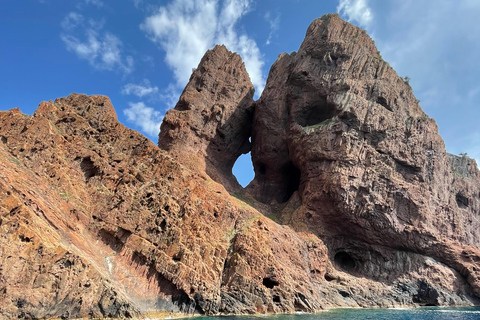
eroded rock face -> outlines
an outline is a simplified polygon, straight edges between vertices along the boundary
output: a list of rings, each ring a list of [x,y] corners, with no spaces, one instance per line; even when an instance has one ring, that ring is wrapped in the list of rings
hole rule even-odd
[[[43,102],[31,117],[16,110],[0,112],[0,165],[0,318],[167,316],[171,313],[188,314],[241,314],[316,311],[331,307],[376,307],[477,304],[480,295],[479,200],[480,172],[472,159],[447,154],[434,121],[423,114],[409,87],[382,58],[365,32],[339,19],[335,14],[314,20],[298,53],[281,55],[271,70],[265,91],[259,101],[252,103],[253,89],[239,56],[219,46],[207,53],[191,78],[175,110],[168,111],[160,133],[159,148],[142,135],[119,124],[109,98],[74,94],[51,102]],[[246,190],[242,190],[231,174],[232,165],[239,155],[249,151],[249,134],[256,176]]]
[[[167,112],[161,126],[159,137],[159,147],[182,159],[196,170],[205,171],[214,180],[221,183],[230,191],[238,190],[240,186],[232,174],[232,167],[239,156],[250,151],[251,120],[253,115],[253,100],[254,88],[240,56],[227,50],[224,46],[217,46],[213,49],[208,51],[194,71],[175,108]]]
[[[463,160],[447,154],[434,120],[425,115],[418,104],[407,81],[401,78],[381,57],[373,42],[364,31],[345,22],[336,15],[328,15],[311,23],[298,53],[281,55],[272,68],[264,91],[255,111],[252,139],[252,156],[256,174],[248,189],[260,201],[273,205],[287,201],[297,191],[302,203],[298,207],[281,215],[282,221],[293,226],[298,230],[309,230],[323,239],[329,249],[329,257],[351,274],[382,281],[392,276],[392,264],[398,273],[407,272],[410,267],[400,265],[408,257],[381,259],[396,252],[423,254],[445,264],[465,277],[475,293],[479,293],[479,270],[476,264],[480,257],[479,171],[474,162]]]

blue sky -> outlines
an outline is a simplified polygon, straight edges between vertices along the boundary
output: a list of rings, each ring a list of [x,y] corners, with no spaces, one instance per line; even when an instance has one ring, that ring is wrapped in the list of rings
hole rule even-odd
[[[0,0],[0,111],[19,107],[23,113],[32,114],[41,101],[50,100],[73,93],[100,94],[110,96],[121,123],[141,132],[156,143],[160,123],[165,112],[174,106],[194,67],[198,64],[205,51],[218,43],[241,54],[256,90],[256,98],[261,93],[270,67],[280,53],[297,51],[310,22],[326,13],[337,12],[345,19],[367,30],[374,39],[384,59],[394,67],[400,76],[409,76],[411,85],[425,112],[437,121],[448,151],[456,154],[467,152],[469,156],[480,159],[480,30],[480,0],[323,0],[178,0],[160,1],[138,0]],[[249,157],[244,155],[235,167],[235,174],[243,185],[253,178]]]

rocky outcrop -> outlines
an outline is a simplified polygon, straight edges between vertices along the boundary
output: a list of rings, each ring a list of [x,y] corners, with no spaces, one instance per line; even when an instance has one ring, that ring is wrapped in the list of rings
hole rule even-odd
[[[333,261],[356,275],[382,281],[386,279],[381,274],[392,276],[391,264],[398,267],[409,254],[422,254],[441,262],[460,273],[478,296],[480,272],[475,265],[480,257],[479,171],[474,162],[448,156],[434,120],[425,115],[418,104],[407,81],[401,78],[381,57],[373,42],[364,31],[345,22],[336,15],[328,15],[311,23],[298,53],[281,55],[272,67],[265,89],[255,111],[252,139],[252,155],[256,176],[247,189],[260,201],[269,204],[286,203],[297,193],[294,200],[299,207],[281,214],[280,220],[300,230],[309,230],[325,241]],[[407,256],[400,259],[384,257],[400,251]],[[409,267],[403,266],[397,271],[407,271]]]
[[[477,304],[480,295],[479,200],[480,172],[472,159],[447,154],[434,121],[423,113],[410,88],[380,56],[371,39],[362,30],[343,21],[336,15],[327,15],[313,22],[298,53],[282,54],[271,69],[266,87],[259,101],[252,102],[253,88],[239,56],[218,45],[206,54],[193,74],[175,109],[167,112],[159,137],[159,148],[146,138],[120,124],[108,97],[77,95],[42,103],[31,117],[16,110],[0,112],[0,182],[0,318],[167,316],[171,314],[244,314],[304,311],[312,312],[331,307],[376,307]],[[244,191],[230,172],[236,158],[251,149],[256,177]]]
[[[199,172],[205,172],[214,180],[221,183],[230,191],[237,191],[241,188],[232,173],[232,168],[237,158],[241,155],[250,152],[251,121],[253,114],[253,100],[254,88],[240,56],[227,50],[224,46],[217,46],[213,49],[208,51],[202,59],[197,69],[193,71],[190,79],[174,109],[169,110],[166,114],[162,124],[159,136],[159,147],[182,159],[184,163]]]

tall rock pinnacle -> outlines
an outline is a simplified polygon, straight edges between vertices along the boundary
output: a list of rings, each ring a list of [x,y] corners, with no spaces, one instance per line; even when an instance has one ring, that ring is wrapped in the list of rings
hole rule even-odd
[[[447,154],[435,122],[422,111],[408,82],[397,75],[388,63],[383,60],[370,37],[362,30],[342,20],[334,13],[313,21],[307,30],[306,37],[297,53],[281,55],[272,67],[265,90],[255,109],[252,137],[252,155],[256,176],[247,189],[259,200],[267,204],[287,203],[291,197],[296,206],[287,205],[281,217],[282,221],[302,230],[308,229],[325,240],[333,258],[339,253],[346,268],[352,265],[352,272],[382,281],[386,279],[375,271],[379,269],[391,275],[394,271],[378,258],[399,248],[412,252],[427,254],[455,269],[467,278],[474,291],[480,293],[480,271],[469,262],[480,257],[480,195],[473,185],[480,186],[480,174],[473,161],[463,161]],[[460,258],[465,247],[471,248],[468,259]],[[394,259],[390,262],[397,266],[402,262]]]
[[[228,190],[234,190],[240,187],[231,171],[236,159],[242,154],[248,153],[250,149],[251,119],[254,113],[252,108],[254,89],[244,65],[239,55],[229,51],[223,46],[217,46],[205,54],[198,66],[194,71],[175,108],[168,111],[161,126],[159,137],[159,147],[186,160],[199,170],[204,171],[213,179],[225,185]]]

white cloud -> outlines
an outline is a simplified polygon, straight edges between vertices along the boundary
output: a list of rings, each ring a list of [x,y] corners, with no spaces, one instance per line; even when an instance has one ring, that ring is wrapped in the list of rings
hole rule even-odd
[[[87,5],[91,4],[97,6],[97,7],[101,7],[103,6],[103,2],[100,0],[85,0],[85,2]]]
[[[135,7],[138,9],[143,2],[143,0],[132,0],[132,3],[133,1]]]
[[[216,44],[224,44],[229,50],[237,52],[241,55],[258,95],[263,91],[265,81],[262,71],[264,61],[256,42],[245,34],[238,34],[235,27],[240,18],[249,12],[251,0],[227,0],[223,1],[215,0],[174,0],[170,4],[160,7],[156,13],[146,18],[141,27],[147,34],[150,39],[159,45],[166,52],[165,61],[173,71],[178,87],[184,87],[188,81],[193,68],[197,66],[205,52]]]
[[[142,132],[148,136],[153,137],[158,135],[163,117],[159,111],[156,111],[152,108],[147,106],[142,102],[128,102],[129,107],[123,110],[124,115],[127,117],[127,121],[132,123],[139,127]]]
[[[154,95],[158,93],[158,87],[152,87],[148,79],[144,79],[140,84],[129,83],[124,86],[121,92],[122,94],[127,95],[135,95],[141,98],[148,95]]]
[[[71,31],[73,30],[80,25],[83,24],[84,18],[81,14],[74,12],[70,12],[64,19],[61,24],[62,28],[67,31]]]
[[[270,44],[272,36],[273,36],[275,32],[279,29],[280,23],[280,15],[278,14],[273,18],[272,19],[271,14],[272,13],[268,12],[264,15],[264,19],[269,23],[270,27],[270,32],[265,44],[268,45]]]
[[[372,11],[368,4],[368,0],[340,0],[337,7],[337,11],[341,16],[345,18],[350,22],[355,21],[361,26],[365,27],[369,25],[372,20],[373,16]]]
[[[84,19],[82,15],[73,12],[68,14],[61,24],[64,31],[60,36],[69,51],[73,52],[81,59],[87,60],[91,66],[97,69],[114,71],[119,70],[126,74],[130,73],[133,69],[134,62],[131,56],[123,57],[122,47],[123,43],[114,35],[108,32],[101,32],[104,22],[97,22],[90,20],[87,27],[82,31],[78,32],[78,29],[83,29],[84,25]],[[83,37],[78,36],[79,33],[83,33]]]

